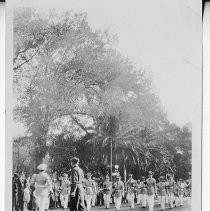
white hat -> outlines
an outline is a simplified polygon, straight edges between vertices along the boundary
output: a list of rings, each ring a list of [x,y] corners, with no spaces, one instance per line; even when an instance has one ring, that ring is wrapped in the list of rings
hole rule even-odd
[[[40,164],[37,168],[38,170],[45,171],[47,168],[47,164]]]

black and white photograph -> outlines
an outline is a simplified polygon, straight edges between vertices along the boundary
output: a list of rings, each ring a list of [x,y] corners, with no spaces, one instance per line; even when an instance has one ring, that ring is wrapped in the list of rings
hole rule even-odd
[[[201,211],[201,178],[202,72],[202,3],[197,0],[157,0],[153,1],[141,0],[46,0],[42,1],[26,0],[9,0],[6,16],[8,25],[7,38],[10,42],[7,57],[6,69],[7,97],[6,142],[8,186],[7,210],[16,211],[121,211],[144,211],[161,211],[165,210],[184,211]]]

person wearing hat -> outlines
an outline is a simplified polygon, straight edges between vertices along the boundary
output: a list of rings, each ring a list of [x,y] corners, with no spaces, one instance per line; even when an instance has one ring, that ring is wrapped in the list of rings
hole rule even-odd
[[[166,183],[164,181],[164,177],[162,176],[160,176],[159,181],[157,184],[158,197],[158,201],[161,207],[161,210],[165,210],[165,206],[166,192]]]
[[[178,190],[178,194],[180,205],[181,206],[183,206],[183,198],[185,190],[187,186],[185,182],[180,178],[177,184]]]
[[[84,183],[85,193],[85,199],[87,206],[87,211],[90,211],[91,207],[91,202],[94,191],[96,187],[95,186],[94,182],[91,178],[92,174],[91,173],[87,173],[87,178]]]
[[[147,194],[147,185],[146,180],[144,176],[142,176],[141,179],[141,184],[140,182],[141,186],[140,196],[142,207],[142,208],[146,208]]]
[[[85,210],[84,199],[84,189],[82,184],[83,178],[84,180],[84,175],[83,171],[79,166],[79,158],[75,157],[74,156],[71,160],[71,168],[72,166],[71,173],[71,182],[70,180],[71,186],[71,192],[70,207],[70,211],[83,211]]]
[[[60,190],[61,190],[60,195],[61,206],[65,209],[63,210],[66,210],[68,206],[68,200],[70,193],[70,181],[68,179],[68,174],[64,173],[63,176],[63,181],[62,179]]]
[[[110,182],[110,177],[107,175],[105,178],[105,180],[103,184],[103,192],[104,204],[107,210],[108,208],[109,210],[110,204],[111,193],[112,187],[112,182]]]
[[[34,195],[36,199],[36,204],[39,209],[39,211],[45,211],[47,208],[48,210],[49,201],[49,197],[48,199],[49,193],[49,192],[53,192],[52,190],[52,186],[51,182],[50,177],[46,172],[47,168],[47,165],[45,164],[40,164],[37,168],[39,171],[39,173],[33,177],[31,181],[31,185],[34,185],[35,188]]]
[[[126,182],[127,198],[127,199],[129,203],[130,208],[133,209],[134,209],[134,200],[135,196],[136,182],[133,178],[133,175],[131,174],[129,174],[129,178],[127,182]]]
[[[167,188],[168,199],[169,207],[172,209],[174,206],[174,201],[175,197],[174,199],[175,186],[175,182],[171,174],[167,174],[166,176],[168,179],[166,188]]]
[[[114,182],[113,187],[114,200],[115,204],[116,210],[119,211],[120,209],[122,198],[124,195],[124,184],[121,180],[121,177],[118,175],[116,178],[116,182]]]
[[[150,171],[148,173],[148,179],[146,180],[147,184],[147,198],[149,207],[149,211],[153,211],[154,205],[154,199],[156,194],[157,196],[156,181],[153,177],[153,173],[154,172]]]
[[[140,205],[141,199],[141,183],[140,179],[137,180],[136,189],[136,195],[137,201],[137,205]]]

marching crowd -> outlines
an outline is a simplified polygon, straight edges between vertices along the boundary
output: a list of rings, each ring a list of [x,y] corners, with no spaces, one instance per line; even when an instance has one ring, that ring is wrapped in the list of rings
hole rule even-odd
[[[98,180],[92,176],[90,172],[84,175],[83,171],[79,166],[79,159],[75,157],[71,159],[71,165],[72,167],[70,175],[64,173],[61,178],[50,178],[46,171],[47,169],[47,164],[40,164],[37,168],[40,172],[31,177],[29,176],[14,174],[13,181],[13,211],[21,211],[34,210],[45,211],[49,209],[54,209],[61,208],[66,210],[70,207],[70,211],[81,211],[85,210],[90,211],[93,206],[105,206],[106,210],[110,208],[110,204],[114,203],[116,210],[120,210],[121,203],[128,203],[129,209],[134,209],[135,204],[144,208],[149,207],[149,211],[153,211],[155,198],[157,200],[161,211],[165,209],[168,205],[172,210],[172,208],[183,205],[183,197],[187,196],[191,196],[191,174],[188,180],[184,181],[181,178],[177,181],[174,180],[173,175],[160,176],[157,182],[153,177],[153,172],[149,171],[147,177],[142,176],[141,179],[134,180],[132,174],[129,174],[129,179],[124,184],[119,173],[111,183],[109,175],[107,175],[102,179]]]

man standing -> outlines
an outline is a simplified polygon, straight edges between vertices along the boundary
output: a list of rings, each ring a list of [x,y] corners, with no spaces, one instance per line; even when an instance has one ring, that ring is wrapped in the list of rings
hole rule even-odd
[[[137,201],[137,205],[140,205],[141,199],[141,183],[140,178],[138,181],[137,179],[136,190],[136,195]]]
[[[183,206],[183,198],[186,186],[187,186],[185,182],[183,182],[183,181],[180,177],[178,184],[177,182],[178,191],[178,195],[180,203],[180,206]]]
[[[169,207],[172,209],[174,206],[174,198],[175,184],[175,180],[174,182],[173,178],[171,174],[169,174],[167,175],[169,179],[168,178],[167,185],[167,190],[169,203]]]
[[[156,194],[157,196],[156,181],[153,177],[153,173],[154,172],[150,171],[147,173],[149,174],[149,178],[146,180],[147,184],[147,196],[149,208],[149,211],[153,211],[154,205],[154,198]]]
[[[119,176],[116,177],[116,181],[113,185],[114,200],[115,204],[116,210],[119,211],[120,209],[122,198],[124,195],[124,184],[120,179],[122,178]]]
[[[136,182],[133,178],[133,175],[131,174],[129,174],[129,178],[127,182],[126,183],[127,195],[127,199],[129,203],[130,208],[133,209],[134,209],[134,202],[135,194]]]
[[[68,174],[64,173],[63,175],[63,179],[61,183],[61,189],[60,196],[61,204],[65,211],[67,209],[68,203],[68,199],[70,192],[70,181],[68,179]]]
[[[109,209],[110,205],[111,192],[112,188],[112,182],[110,182],[110,179],[108,175],[105,177],[105,180],[103,184],[103,192],[104,202],[106,209]]]
[[[98,185],[95,180],[97,179],[94,177],[93,176],[93,180],[92,178],[94,184],[94,188],[95,187],[93,191],[92,200],[91,205],[92,203],[92,207],[94,207],[96,205],[97,195],[98,189]]]
[[[140,184],[141,184],[141,191],[140,194],[141,192],[140,196],[143,209],[144,208],[146,208],[147,194],[147,183],[144,176],[142,176],[142,180]]]
[[[85,193],[85,199],[87,206],[87,211],[90,211],[91,207],[91,203],[94,192],[96,188],[95,185],[94,181],[91,178],[92,174],[91,173],[87,173],[87,181],[86,179],[84,183]]]
[[[71,175],[71,194],[70,207],[70,211],[83,211],[85,210],[84,201],[84,189],[82,184],[83,178],[84,180],[84,175],[83,171],[79,166],[79,158],[75,157],[74,156],[71,160],[71,168],[72,166]]]
[[[159,181],[161,182],[157,183],[158,195],[159,200],[158,201],[160,202],[161,210],[165,210],[165,206],[166,192],[166,183],[164,182],[164,178],[162,175],[159,179],[161,180]]]

